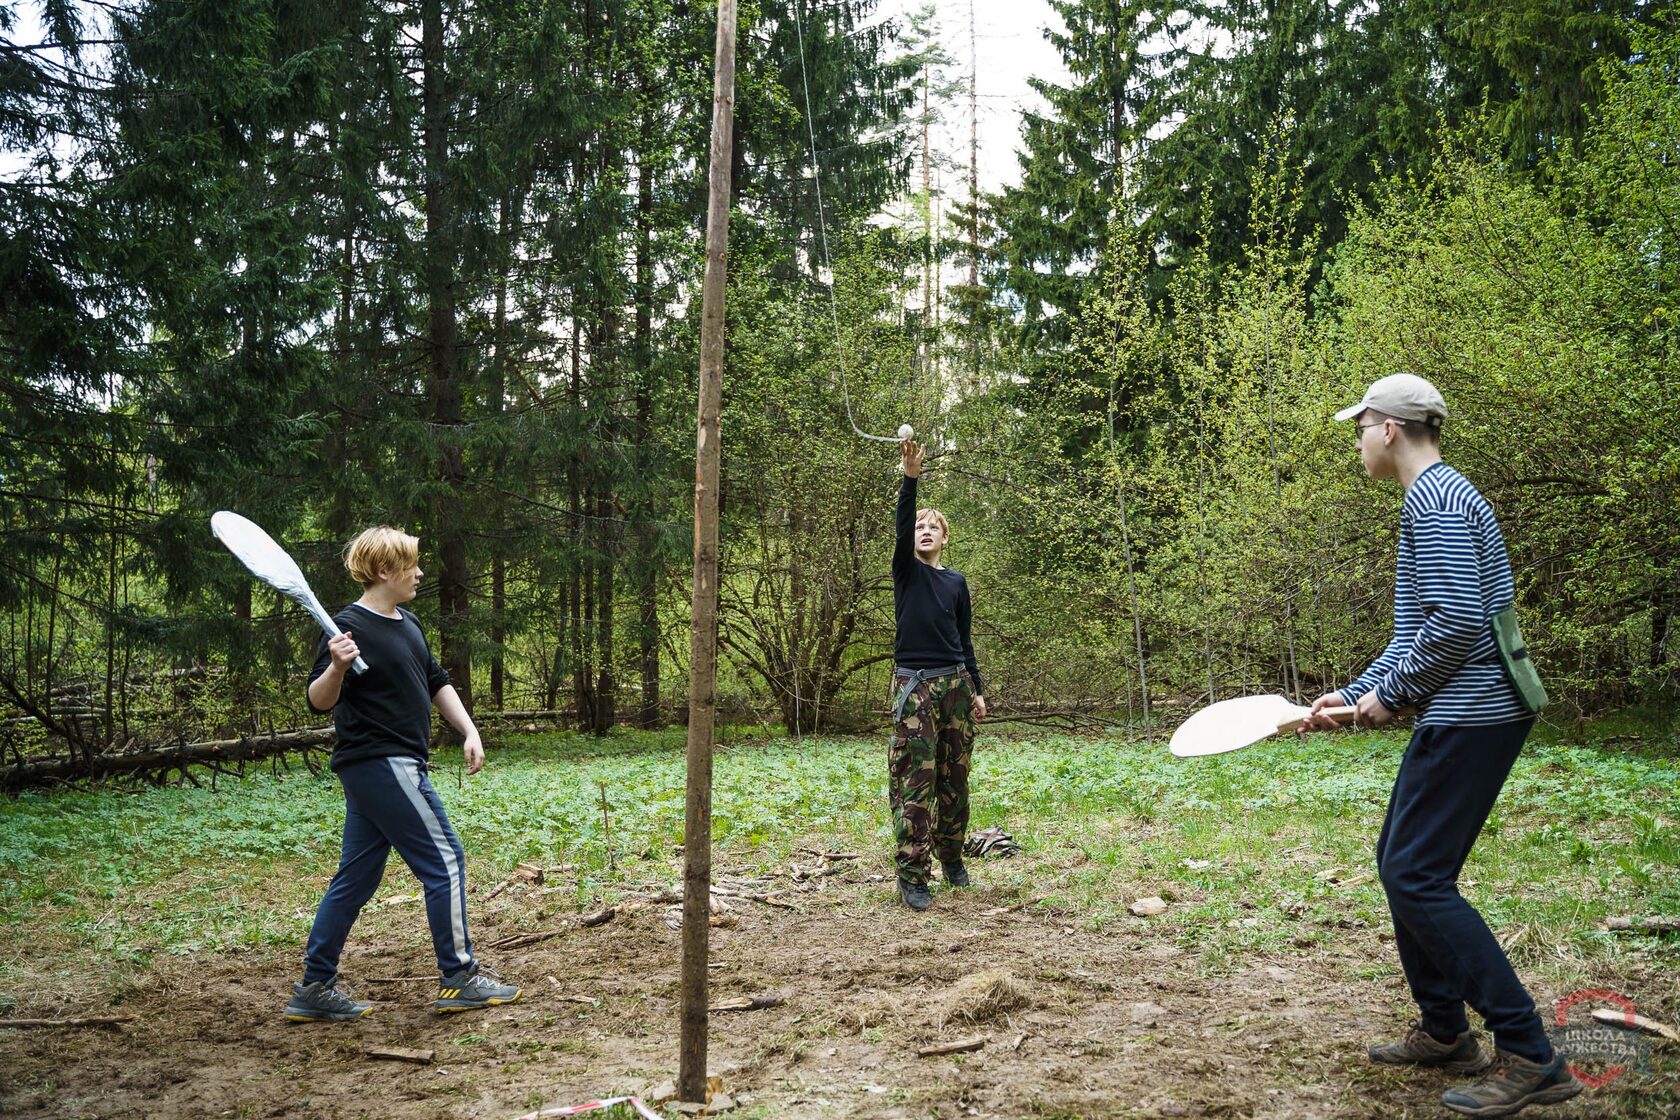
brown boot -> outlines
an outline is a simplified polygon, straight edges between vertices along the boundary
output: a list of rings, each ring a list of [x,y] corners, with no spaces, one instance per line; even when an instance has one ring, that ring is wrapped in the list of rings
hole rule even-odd
[[[1451,1043],[1442,1043],[1423,1029],[1420,1022],[1415,1022],[1402,1040],[1370,1046],[1367,1054],[1371,1061],[1382,1064],[1432,1066],[1463,1074],[1480,1073],[1491,1065],[1492,1061],[1471,1031],[1466,1030]]]
[[[1555,1053],[1550,1063],[1537,1063],[1499,1049],[1493,1069],[1472,1085],[1446,1092],[1440,1102],[1452,1112],[1475,1117],[1501,1117],[1511,1115],[1531,1104],[1550,1104],[1563,1102],[1580,1093],[1584,1087],[1572,1074],[1564,1057]]]

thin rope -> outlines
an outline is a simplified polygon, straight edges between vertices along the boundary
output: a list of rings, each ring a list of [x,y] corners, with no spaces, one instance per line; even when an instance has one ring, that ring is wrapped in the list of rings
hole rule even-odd
[[[820,171],[814,132],[814,125],[802,29],[801,0],[795,0],[792,6],[794,11],[811,162],[818,207],[817,225],[824,266],[830,277],[829,300],[835,339],[836,364],[840,372],[846,416],[854,433],[861,438],[880,442],[899,443],[897,436],[874,435],[862,430],[855,421],[850,403],[848,379],[835,291],[838,278],[831,263],[826,233],[826,222]]]

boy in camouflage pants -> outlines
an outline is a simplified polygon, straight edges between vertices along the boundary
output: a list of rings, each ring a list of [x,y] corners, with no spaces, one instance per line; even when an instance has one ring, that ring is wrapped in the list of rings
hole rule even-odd
[[[897,845],[895,858],[900,896],[911,909],[921,912],[929,907],[930,852],[939,857],[946,884],[958,888],[971,883],[961,857],[969,818],[968,781],[974,726],[985,717],[986,707],[971,637],[971,600],[964,576],[939,564],[949,534],[946,519],[935,509],[917,511],[917,492],[923,456],[922,445],[907,439],[900,444],[904,479],[897,501],[895,547],[892,565],[896,626],[893,696],[894,735],[889,752],[889,782]]]

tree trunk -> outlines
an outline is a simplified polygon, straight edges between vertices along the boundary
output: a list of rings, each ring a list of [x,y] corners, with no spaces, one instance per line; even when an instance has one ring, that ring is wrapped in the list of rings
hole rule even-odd
[[[492,513],[493,539],[490,635],[491,646],[490,689],[493,706],[498,712],[505,708],[506,568],[506,505],[503,493],[505,453],[497,451],[492,474],[496,487]],[[493,339],[494,352],[491,364],[491,380],[487,395],[488,410],[495,421],[500,421],[505,407],[508,335],[507,322],[507,301],[509,274],[511,270],[512,199],[504,196],[500,202],[498,220],[498,249],[501,259],[496,282]]]
[[[592,684],[588,651],[590,642],[585,590],[589,580],[588,552],[590,541],[585,522],[582,493],[583,464],[577,455],[572,455],[567,462],[568,497],[571,527],[573,563],[567,574],[567,615],[570,637],[567,648],[577,726],[584,730],[590,726],[588,713],[592,710]],[[582,418],[581,370],[581,352],[582,342],[578,320],[573,315],[570,362],[570,399],[573,418]]]
[[[651,457],[654,421],[654,379],[652,337],[653,267],[651,238],[653,223],[653,170],[650,162],[653,145],[653,90],[645,74],[642,85],[643,101],[640,125],[641,155],[638,161],[638,199],[636,225],[634,361],[638,378],[635,427],[638,452],[645,464]],[[656,553],[655,500],[652,488],[645,481],[651,472],[643,470],[644,490],[639,510],[642,523],[638,534],[640,691],[638,722],[644,729],[658,726],[660,702],[660,633],[657,602],[659,563]]]
[[[465,631],[469,590],[463,493],[465,473],[461,444],[463,393],[455,288],[452,184],[448,153],[449,115],[444,64],[444,22],[441,0],[425,0],[422,6],[422,90],[425,220],[423,275],[429,310],[427,349],[434,422],[438,428],[439,492],[434,502],[434,530],[440,562],[439,593],[440,661],[469,712],[472,707],[470,645]]]
[[[596,638],[597,668],[594,709],[591,730],[598,736],[605,736],[616,719],[616,682],[614,672],[614,583],[616,568],[616,530],[610,521],[613,511],[611,490],[604,478],[597,499],[598,532],[601,545],[597,569],[597,617]]]

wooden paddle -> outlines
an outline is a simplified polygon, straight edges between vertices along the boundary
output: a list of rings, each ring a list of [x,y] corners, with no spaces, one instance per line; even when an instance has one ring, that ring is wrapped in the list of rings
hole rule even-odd
[[[1298,705],[1280,695],[1259,695],[1234,698],[1213,704],[1193,714],[1173,734],[1170,744],[1171,753],[1180,757],[1198,757],[1238,750],[1272,737],[1298,731],[1311,711],[1309,707]],[[1327,707],[1319,713],[1343,724],[1353,721],[1356,707]]]

